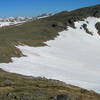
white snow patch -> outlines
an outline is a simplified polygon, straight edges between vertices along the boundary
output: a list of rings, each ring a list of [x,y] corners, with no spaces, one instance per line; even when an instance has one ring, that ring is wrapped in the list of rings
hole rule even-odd
[[[13,59],[13,63],[7,63],[9,64],[4,63],[0,64],[0,68],[2,68],[7,71],[12,72],[13,72],[25,75],[34,76],[39,76],[54,79],[60,80],[65,82],[69,84],[71,84],[85,88],[91,90],[93,90],[100,93],[100,38],[97,33],[97,31],[95,27],[95,23],[99,21],[100,21],[100,18],[96,18],[90,17],[84,21],[80,21],[75,23],[76,29],[69,27],[67,31],[60,32],[59,35],[55,40],[47,41],[48,46],[42,47],[37,47],[21,46],[17,46],[23,53],[23,54],[27,55],[27,57],[15,58],[11,58]],[[95,32],[93,33],[94,35],[92,36],[90,35],[85,32],[84,29],[80,29],[80,27],[84,22],[85,24],[87,20],[88,21],[90,22],[87,24],[90,31]]]
[[[16,22],[17,21],[13,22],[0,22],[0,27],[8,26],[16,24],[24,23],[26,21],[22,21]]]

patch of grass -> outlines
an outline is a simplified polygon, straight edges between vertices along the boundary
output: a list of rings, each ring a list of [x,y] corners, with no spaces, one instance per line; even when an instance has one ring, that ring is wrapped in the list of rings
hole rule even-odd
[[[60,31],[60,28],[53,28],[51,25],[52,22],[41,20],[35,20],[37,21],[29,22],[25,23],[19,26],[13,25],[14,26],[9,26],[1,28],[0,29],[0,62],[8,62],[12,60],[9,58],[14,57],[20,57],[22,55],[20,51],[15,47],[16,45],[23,44],[33,46],[44,46],[47,44],[43,43],[48,40],[54,39],[54,36],[55,38],[58,34],[58,31]]]
[[[69,98],[71,100],[98,100],[100,99],[100,95],[92,91],[88,91],[84,89],[70,85],[64,83],[59,81],[53,80],[49,80],[45,78],[36,77],[38,78],[33,77],[29,77],[16,74],[12,73],[9,73],[4,71],[0,69],[0,100],[56,100],[57,96],[61,95],[62,97],[62,99],[60,100],[63,100],[64,97]]]

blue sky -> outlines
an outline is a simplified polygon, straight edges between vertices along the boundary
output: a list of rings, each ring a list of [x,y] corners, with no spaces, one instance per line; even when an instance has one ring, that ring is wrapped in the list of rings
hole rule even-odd
[[[36,16],[42,13],[53,13],[65,10],[71,10],[87,6],[96,5],[96,4],[100,4],[100,0],[0,0],[0,17],[18,16]]]

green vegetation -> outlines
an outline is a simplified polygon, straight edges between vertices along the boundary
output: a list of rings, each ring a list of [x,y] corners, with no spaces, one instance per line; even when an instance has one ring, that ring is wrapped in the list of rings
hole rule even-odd
[[[41,20],[38,20],[34,21],[25,23],[22,25],[16,26],[16,25],[4,27],[2,28],[0,28],[0,62],[8,62],[12,60],[10,58],[15,56],[15,57],[19,56],[18,57],[22,55],[20,51],[16,48],[15,49],[15,45],[22,44],[20,45],[24,44],[32,46],[42,46],[47,45],[42,42],[52,39],[58,35],[58,31],[60,31],[60,28],[53,28],[52,25],[53,22],[49,21]]]
[[[96,92],[90,91],[88,91],[84,89],[69,85],[66,84],[62,82],[54,80],[49,80],[45,78],[39,78],[41,77],[36,78],[32,77],[28,77],[12,73],[9,73],[4,71],[0,69],[0,100],[100,100],[100,95],[95,93]]]

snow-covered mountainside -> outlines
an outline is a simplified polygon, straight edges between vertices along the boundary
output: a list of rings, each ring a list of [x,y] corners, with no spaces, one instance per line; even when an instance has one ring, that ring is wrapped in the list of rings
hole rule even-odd
[[[0,18],[0,27],[9,26],[11,25],[23,23],[29,21],[40,19],[46,18],[52,16],[52,14],[42,14],[42,15],[35,17],[14,17],[4,18]]]
[[[16,24],[21,23],[32,20],[34,18],[30,17],[10,17],[8,18],[0,18],[0,27],[12,25]]]
[[[95,26],[97,24],[96,23],[100,22],[100,18],[92,17],[88,17],[83,21],[79,21],[75,22],[75,27],[77,28],[68,27],[68,30],[67,30],[60,32],[59,31],[59,36],[54,39],[56,40],[51,40],[46,42],[46,44],[49,46],[39,47],[30,47],[26,45],[24,46],[20,46],[22,45],[17,46],[22,52],[23,54],[27,56],[27,57],[16,58],[12,58],[13,62],[11,63],[5,64],[7,63],[2,63],[0,64],[0,68],[2,68],[7,71],[32,76],[39,76],[54,79],[60,80],[65,82],[71,84],[82,87],[87,89],[94,90],[100,93],[100,60],[100,37],[98,33],[98,31]],[[85,28],[84,26],[85,24]]]

